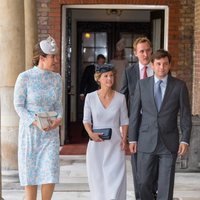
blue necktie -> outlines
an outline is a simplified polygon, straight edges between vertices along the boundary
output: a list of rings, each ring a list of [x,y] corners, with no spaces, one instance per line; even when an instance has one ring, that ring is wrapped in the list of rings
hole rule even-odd
[[[162,100],[162,95],[161,86],[162,80],[159,80],[155,86],[156,88],[155,87],[155,92],[154,96],[156,105],[157,106],[157,110],[159,111],[161,106]]]

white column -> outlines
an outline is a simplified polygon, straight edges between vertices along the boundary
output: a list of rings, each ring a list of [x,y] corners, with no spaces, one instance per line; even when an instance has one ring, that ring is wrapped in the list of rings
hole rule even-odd
[[[13,91],[15,82],[17,77],[19,73],[25,70],[25,49],[24,10],[24,0],[8,0],[4,1],[1,1],[0,6],[0,46],[0,71],[1,75],[0,82],[1,108],[1,155],[2,173],[2,177],[9,175],[11,175],[12,179],[7,181],[18,181],[18,171],[17,154],[18,146],[18,117],[14,109],[13,102]]]
[[[37,26],[36,9],[36,1],[34,0],[25,0],[24,3],[25,24],[25,63],[26,69],[28,69],[33,66],[32,65],[33,48],[34,46],[37,42]]]

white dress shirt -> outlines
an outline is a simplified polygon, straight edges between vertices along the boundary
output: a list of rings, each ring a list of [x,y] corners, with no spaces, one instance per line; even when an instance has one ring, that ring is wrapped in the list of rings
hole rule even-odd
[[[153,69],[152,69],[150,64],[143,66],[145,65],[142,65],[139,61],[139,67],[140,75],[140,79],[143,79],[145,66],[147,66],[147,76],[149,77],[153,75],[154,74]]]

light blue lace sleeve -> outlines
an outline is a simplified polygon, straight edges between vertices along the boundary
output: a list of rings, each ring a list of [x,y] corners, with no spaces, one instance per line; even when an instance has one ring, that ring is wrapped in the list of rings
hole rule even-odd
[[[16,111],[19,116],[21,121],[22,121],[25,126],[30,126],[33,122],[35,120],[34,116],[35,117],[33,113],[28,112],[28,111],[25,106],[26,99],[27,95],[27,87],[28,77],[24,74],[26,73],[21,73],[18,77],[15,85],[14,92],[14,106]]]

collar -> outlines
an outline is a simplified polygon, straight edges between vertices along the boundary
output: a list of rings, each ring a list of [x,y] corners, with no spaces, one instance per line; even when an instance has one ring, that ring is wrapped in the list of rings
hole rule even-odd
[[[163,79],[159,79],[155,76],[157,75],[154,75],[154,81],[155,85],[159,80],[162,80],[164,84],[167,84],[168,75],[166,75]]]
[[[139,62],[139,69],[142,70],[143,70],[144,66],[147,66],[148,68],[151,67],[150,62],[148,65],[144,65]]]

